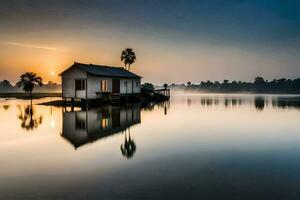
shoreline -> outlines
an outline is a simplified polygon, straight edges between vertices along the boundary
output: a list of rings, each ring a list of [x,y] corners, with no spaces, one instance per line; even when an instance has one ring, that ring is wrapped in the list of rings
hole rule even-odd
[[[30,99],[30,95],[28,93],[20,92],[12,93],[6,92],[8,93],[0,93],[0,98],[9,98],[26,99]],[[48,97],[62,97],[62,93],[33,93],[32,96],[33,99],[38,99]]]
[[[151,102],[158,103],[162,102],[167,101],[171,98],[169,97],[163,97],[165,98],[158,97],[160,98],[155,97],[153,98],[145,98],[133,99],[114,101],[109,100],[107,101],[96,100],[94,101],[89,101],[88,103],[84,101],[75,101],[72,103],[71,101],[57,100],[40,103],[39,105],[49,106],[64,107],[70,107],[68,106],[75,107],[96,107],[100,105],[122,105],[139,103],[140,104],[146,104]]]

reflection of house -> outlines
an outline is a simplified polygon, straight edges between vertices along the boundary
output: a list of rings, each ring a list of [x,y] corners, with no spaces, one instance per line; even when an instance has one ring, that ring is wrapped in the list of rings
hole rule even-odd
[[[62,136],[72,143],[74,146],[76,148],[80,146],[114,134],[119,133],[125,130],[131,126],[140,123],[140,107],[137,105],[129,107],[119,107],[109,106],[98,108],[93,109],[86,111],[64,112],[63,115],[63,129]]]
[[[60,74],[62,78],[62,96],[65,98],[88,99],[96,99],[104,97],[106,94],[110,94],[122,96],[133,96],[139,94],[141,89],[140,80],[141,82],[141,77],[121,67],[111,67],[99,65],[85,64],[75,62],[72,66],[67,69]]]

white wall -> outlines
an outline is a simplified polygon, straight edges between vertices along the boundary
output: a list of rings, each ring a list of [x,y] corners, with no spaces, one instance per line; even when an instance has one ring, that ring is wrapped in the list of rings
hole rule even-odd
[[[116,78],[110,77],[99,77],[91,75],[88,75],[87,92],[88,99],[93,99],[97,98],[96,92],[100,92],[100,85],[101,80],[108,80],[108,91],[111,92],[112,92],[112,85],[113,79],[117,79]],[[140,83],[140,79],[120,79],[120,94],[126,94],[126,88],[125,81],[127,81],[127,94],[134,93],[140,93],[140,89],[141,85]],[[136,87],[136,82],[138,82],[138,84]]]
[[[99,77],[88,74],[85,72],[80,70],[75,67],[74,67],[64,72],[64,73],[62,77],[62,89],[63,97],[70,98],[78,98],[85,99],[86,94],[88,99],[96,99],[97,97],[96,92],[100,92],[100,85],[101,80],[108,80],[108,92],[112,92],[112,77]],[[121,77],[120,82],[120,94],[140,93],[141,83],[140,84],[140,79],[122,79]],[[75,80],[79,80],[77,79],[86,79],[87,81],[86,85],[85,90],[77,91],[75,93]],[[125,82],[127,82],[127,88],[125,83]],[[138,82],[138,85],[136,85],[136,82]]]
[[[101,80],[108,80],[108,91],[111,92],[112,90],[112,78],[108,77],[99,77],[91,75],[88,75],[87,91],[87,95],[88,99],[93,99],[97,98],[96,92],[100,92],[101,90],[100,85],[101,87]]]
[[[63,76],[62,77],[62,91],[63,97],[72,98],[81,98],[77,96],[75,96],[75,80],[78,79],[86,79],[87,77],[87,73],[78,69],[75,67],[73,67],[64,72]],[[80,92],[76,95],[82,96],[80,97],[85,98],[85,91],[78,91]]]
[[[120,82],[120,93],[122,94],[139,93],[140,93],[140,79],[121,79]],[[138,84],[136,87],[136,82],[138,82]],[[127,89],[126,86],[126,81],[127,83]]]
[[[133,93],[140,93],[141,91],[141,79],[134,79],[133,82]]]

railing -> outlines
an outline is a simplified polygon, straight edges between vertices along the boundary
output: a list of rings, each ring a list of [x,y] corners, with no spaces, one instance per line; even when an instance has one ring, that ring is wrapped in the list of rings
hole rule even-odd
[[[153,90],[153,94],[154,93],[166,96],[170,97],[170,89],[156,89],[158,90]]]
[[[111,94],[111,92],[101,91],[97,92],[96,93],[97,97],[100,98],[106,98],[110,96]]]

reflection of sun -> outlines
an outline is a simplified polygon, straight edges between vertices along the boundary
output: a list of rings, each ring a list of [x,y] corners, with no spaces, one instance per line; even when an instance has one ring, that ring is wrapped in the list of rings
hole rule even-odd
[[[55,128],[56,125],[55,120],[52,120],[51,123],[51,127],[54,128]]]

